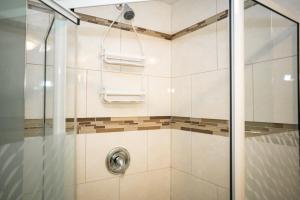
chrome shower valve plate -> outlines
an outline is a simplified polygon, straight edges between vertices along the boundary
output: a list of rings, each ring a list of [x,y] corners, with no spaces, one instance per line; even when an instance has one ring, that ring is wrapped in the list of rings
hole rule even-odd
[[[122,147],[116,147],[109,152],[106,158],[106,164],[107,170],[111,173],[116,175],[121,174],[125,174],[125,173],[129,166],[130,162],[130,155],[127,149],[126,149]]]

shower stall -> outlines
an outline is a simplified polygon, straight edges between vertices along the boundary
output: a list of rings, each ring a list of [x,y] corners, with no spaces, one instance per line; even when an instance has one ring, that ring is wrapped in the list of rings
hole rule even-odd
[[[0,4],[0,149],[0,200],[189,200],[283,200],[298,200],[300,195],[299,120],[299,29],[300,17],[271,0],[153,0],[79,1],[67,0],[3,0]]]

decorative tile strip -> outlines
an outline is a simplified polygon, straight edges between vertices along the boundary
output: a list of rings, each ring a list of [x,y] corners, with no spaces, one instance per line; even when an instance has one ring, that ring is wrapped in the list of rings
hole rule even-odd
[[[106,133],[113,132],[134,131],[145,130],[168,129],[175,129],[194,132],[229,137],[229,129],[228,120],[217,119],[197,118],[174,116],[139,116],[135,117],[108,117],[78,118],[76,124],[73,118],[66,119],[66,133],[72,133],[76,127],[78,134],[93,133]],[[285,133],[299,130],[296,124],[269,123],[265,122],[253,122],[247,121],[245,126],[246,136],[249,138],[259,136],[264,136],[272,134]],[[25,121],[25,136],[30,137],[43,135],[43,120],[30,119]],[[47,127],[52,127],[52,121],[47,119]]]
[[[108,19],[102,18],[97,17],[81,13],[77,12],[75,12],[80,18],[83,21],[100,25],[106,26],[110,26],[110,25],[113,21]],[[144,28],[136,26],[135,27],[137,32],[142,34],[160,38],[168,40],[171,40],[171,37],[172,35],[165,33]],[[115,22],[112,26],[114,28],[132,32],[134,31],[131,26],[131,25],[124,23],[119,22]]]
[[[172,40],[176,39],[193,32],[203,28],[211,24],[215,23],[228,17],[229,10],[225,10],[197,23],[173,34],[169,34],[144,28],[136,26],[136,31],[141,34],[147,35],[164,39],[168,40]],[[106,26],[110,26],[110,25],[113,21],[108,19],[102,18],[97,17],[77,12],[75,12],[80,18],[83,21],[100,25]],[[124,23],[119,22],[115,22],[112,26],[114,28],[132,32],[134,31],[131,26],[131,25]],[[253,1],[252,0],[248,0],[246,1],[245,2],[245,9],[247,9],[257,4]]]

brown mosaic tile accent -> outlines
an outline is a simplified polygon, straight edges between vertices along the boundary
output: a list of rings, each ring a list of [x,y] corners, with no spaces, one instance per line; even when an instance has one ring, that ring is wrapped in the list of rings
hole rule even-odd
[[[105,26],[110,26],[110,25],[113,21],[108,19],[102,18],[97,17],[81,13],[77,12],[75,12],[80,18],[80,20],[87,22]],[[141,33],[142,34],[160,38],[168,40],[171,40],[171,35],[169,34],[156,31],[140,27],[136,26],[135,27],[137,33]],[[122,30],[129,31],[133,32],[134,31],[131,26],[130,24],[123,23],[119,22],[115,22],[112,26],[114,28],[120,29]]]
[[[107,117],[85,118],[78,118],[76,123],[72,118],[66,119],[66,133],[73,133],[76,127],[78,134],[95,133],[103,133],[116,132],[145,130],[168,129],[175,129],[194,132],[229,137],[229,129],[228,120],[201,118],[195,118],[176,116],[138,116],[134,117]],[[252,137],[268,135],[281,133],[285,133],[298,130],[298,126],[295,124],[269,123],[265,122],[253,122],[247,121],[245,124],[245,133],[248,138]],[[43,120],[30,119],[25,121],[25,137],[31,137],[43,135]],[[46,119],[47,127],[52,127],[52,121]]]
[[[230,10],[225,10],[221,12],[195,24],[177,32],[173,34],[169,34],[140,27],[136,26],[135,25],[136,30],[138,33],[146,35],[160,38],[168,40],[172,40],[176,39],[193,32],[203,28],[211,24],[215,23],[228,17],[229,11]],[[110,25],[113,21],[108,19],[102,18],[97,17],[77,12],[75,12],[80,18],[83,21],[100,25],[106,26],[110,26]],[[131,25],[124,23],[119,22],[115,22],[112,26],[114,28],[132,32],[134,31],[131,26]],[[246,2],[245,0],[245,9],[247,9],[257,4],[257,3],[251,0],[247,0]]]

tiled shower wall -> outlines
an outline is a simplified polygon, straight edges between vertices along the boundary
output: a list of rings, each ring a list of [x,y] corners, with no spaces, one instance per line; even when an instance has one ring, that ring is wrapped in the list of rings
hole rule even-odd
[[[172,110],[172,116],[180,116],[196,118],[223,119],[229,119],[229,69],[228,27],[228,18],[227,18],[202,28],[172,41],[172,66],[171,75],[173,93],[171,102]],[[229,171],[229,137],[209,135],[188,131],[172,129],[172,197],[173,200],[189,199],[228,199]],[[201,3],[192,0],[186,1],[181,0],[176,2],[172,8],[172,27],[173,31],[177,31],[214,15],[227,9],[226,1],[201,1]]]
[[[140,116],[180,116],[198,118],[228,119],[229,114],[228,27],[228,18],[172,41],[140,35],[147,59],[145,69],[135,69],[116,66],[106,66],[103,76],[105,87],[143,88],[147,91],[145,103],[137,104],[104,104],[100,96],[100,42],[107,27],[84,22],[78,27],[78,68],[72,68],[74,64],[69,62],[68,71],[78,75],[77,96],[77,105],[78,117],[117,117]],[[111,200],[136,199],[208,199],[219,200],[228,198],[229,152],[229,137],[204,134],[180,130],[163,129],[107,133],[87,133],[77,135],[77,157],[78,199],[107,199]],[[262,77],[256,76],[259,80],[254,80],[254,74],[268,73],[284,62],[294,58],[294,48],[291,40],[285,37],[285,29],[281,26],[277,29],[281,36],[281,47],[286,48],[283,55],[275,52],[265,58],[259,57],[257,43],[278,44],[270,35],[270,30],[259,28],[254,24],[250,35],[246,35],[252,42],[246,50],[247,63],[246,76],[247,93],[246,98],[247,120],[288,123],[294,123],[294,117],[279,116],[279,111],[271,116],[262,115],[258,106],[271,96],[262,91],[258,84]],[[132,6],[136,13],[135,25],[167,33],[173,33],[225,10],[227,0],[204,0],[200,2],[196,0],[181,0],[172,5],[157,1],[134,4]],[[40,83],[42,79],[42,52],[36,48],[28,54],[27,66],[28,82],[26,117],[36,119],[42,116],[40,99],[42,95]],[[105,170],[104,161],[107,152],[115,146],[124,146],[129,150],[133,160],[127,174],[123,177],[112,176]],[[114,52],[139,53],[134,33],[112,29],[106,44],[108,49]],[[118,13],[115,8],[109,7],[81,9],[76,11],[113,20]],[[37,17],[32,18],[32,23],[43,23],[46,27],[45,18]],[[293,99],[292,92],[283,88],[286,93],[275,93],[278,97],[283,95]],[[259,66],[260,62],[270,63],[268,68],[261,72]],[[69,101],[68,116],[72,118],[73,112],[72,107],[75,102]],[[266,16],[260,12],[255,13],[255,6],[252,11],[260,20]],[[33,39],[44,31],[32,29]],[[271,107],[264,106],[264,113],[270,112]],[[285,102],[273,102],[278,108]],[[70,97],[75,90],[68,90]],[[279,63],[273,68],[272,63]],[[279,80],[278,85],[283,84]]]
[[[79,134],[77,138],[78,143],[77,147],[78,155],[77,165],[78,183],[77,195],[79,200],[96,199],[122,200],[131,199],[170,199],[171,185],[170,187],[171,173],[171,132],[169,128],[159,130],[145,130],[108,133],[93,133]],[[100,82],[100,45],[104,33],[107,27],[83,22],[78,31],[78,65],[82,79],[80,80],[81,94],[78,105],[79,117],[112,117],[157,116],[171,116],[171,110],[171,41],[139,34],[146,58],[145,68],[134,68],[105,65],[103,76],[103,86],[108,88],[135,89],[143,89],[147,92],[145,102],[137,104],[107,104],[103,102],[99,92],[101,87]],[[171,34],[171,6],[160,1],[131,4],[136,14],[134,25]],[[134,33],[113,28],[108,37],[105,47],[110,52],[140,55],[139,48]],[[108,151],[117,146],[123,146],[129,150],[131,157],[131,164],[125,176],[116,176],[109,173],[105,166],[105,159]],[[114,20],[119,12],[113,5],[101,8],[78,9],[76,12]]]

